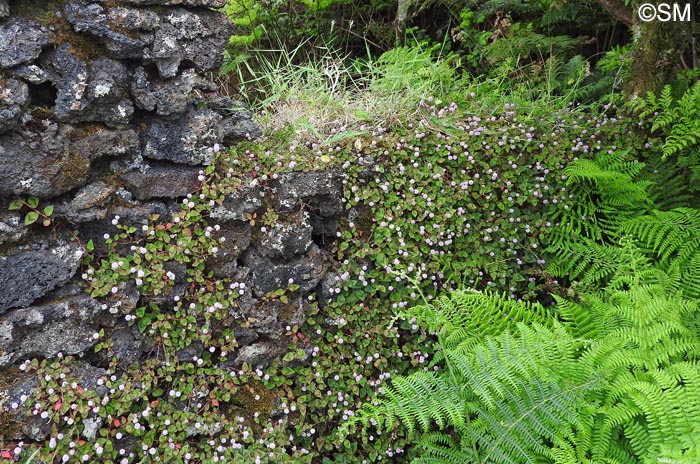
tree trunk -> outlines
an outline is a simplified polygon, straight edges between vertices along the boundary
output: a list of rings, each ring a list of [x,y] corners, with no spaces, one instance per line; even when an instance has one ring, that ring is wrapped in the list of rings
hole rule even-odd
[[[396,44],[399,46],[403,46],[405,42],[405,35],[406,25],[408,17],[408,12],[412,2],[412,0],[398,0],[397,12],[394,24],[396,36]]]
[[[693,17],[690,21],[673,21],[663,22],[657,19],[646,22],[642,21],[637,13],[639,6],[650,1],[636,0],[633,4],[633,21],[632,28],[634,44],[630,74],[625,83],[625,92],[628,98],[645,97],[648,92],[658,93],[662,88],[664,84],[668,83],[679,69],[693,66],[692,58],[688,64],[683,56],[693,48],[693,29],[700,31],[695,25]],[[683,1],[678,3],[683,6]],[[653,1],[654,5],[659,1]]]

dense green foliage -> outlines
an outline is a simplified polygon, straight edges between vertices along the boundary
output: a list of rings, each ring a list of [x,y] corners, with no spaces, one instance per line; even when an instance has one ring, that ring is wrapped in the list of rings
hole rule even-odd
[[[380,402],[367,405],[340,429],[346,435],[354,423],[386,430],[401,424],[412,434],[420,430],[416,443],[424,452],[415,462],[599,462],[622,463],[653,462],[696,462],[700,456],[699,386],[700,300],[698,281],[700,245],[699,210],[688,206],[661,211],[648,194],[654,178],[637,180],[645,165],[630,158],[629,151],[610,152],[570,163],[563,171],[576,200],[575,207],[556,210],[553,214],[557,230],[547,251],[555,258],[548,268],[555,276],[571,279],[573,300],[557,297],[555,311],[543,321],[543,310],[514,302],[504,302],[488,294],[460,291],[402,313],[437,334],[435,369],[395,378]],[[485,319],[508,321],[479,331]],[[688,121],[681,117],[664,124],[685,125]],[[675,141],[673,127],[664,147]],[[503,306],[515,306],[504,319]],[[693,111],[682,106],[687,94],[679,102],[680,111]],[[676,188],[692,191],[692,183]]]
[[[86,289],[112,309],[136,285],[147,304],[121,316],[151,341],[153,358],[137,366],[118,365],[110,354],[114,342],[98,331],[96,351],[87,358],[106,369],[99,389],[78,385],[75,359],[26,360],[22,375],[35,376],[40,386],[17,409],[46,420],[52,439],[18,446],[20,461],[119,462],[275,462],[306,463],[425,462],[695,463],[699,461],[700,411],[700,229],[700,136],[697,74],[687,73],[680,84],[626,105],[619,91],[628,72],[633,51],[625,32],[591,1],[411,1],[407,32],[397,37],[394,2],[230,0],[225,10],[237,27],[222,71],[235,81],[221,90],[237,93],[255,108],[267,130],[264,137],[223,150],[201,174],[201,185],[167,223],[156,217],[143,229],[113,218],[120,232],[101,243],[87,243],[83,273]],[[267,369],[225,367],[238,341],[223,327],[246,291],[235,279],[214,279],[205,265],[221,244],[213,211],[229,193],[289,171],[328,169],[343,171],[346,214],[337,239],[323,244],[338,262],[330,295],[313,295],[305,324],[288,328],[289,352]],[[293,284],[269,293],[266,301],[292,302],[299,288]],[[280,219],[269,209],[250,219],[256,233]],[[194,344],[204,347],[201,357],[185,357],[182,350]],[[42,210],[30,200],[16,204],[39,217]],[[99,417],[94,441],[82,434]],[[173,298],[173,289],[186,283],[183,295]]]
[[[386,390],[384,400],[376,406],[368,405],[340,430],[356,422],[390,431],[399,421],[412,432],[419,428],[424,433],[416,443],[426,451],[416,462],[457,462],[492,463],[541,462],[599,462],[622,463],[651,462],[696,462],[700,455],[700,367],[697,362],[700,337],[696,323],[700,314],[699,300],[682,298],[672,287],[664,286],[667,276],[653,271],[643,257],[629,245],[621,249],[629,260],[618,267],[608,286],[595,294],[579,293],[580,303],[559,299],[557,307],[564,324],[553,318],[539,324],[541,311],[530,312],[526,306],[510,313],[513,328],[496,335],[476,336],[469,331],[474,306],[481,308],[475,317],[501,318],[503,303],[487,295],[459,292],[440,299],[438,304],[416,307],[406,313],[437,334],[440,356],[439,370],[419,371],[407,377],[395,378]]]

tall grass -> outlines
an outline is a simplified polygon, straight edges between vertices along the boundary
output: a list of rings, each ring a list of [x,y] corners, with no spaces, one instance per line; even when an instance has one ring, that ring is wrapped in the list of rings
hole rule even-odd
[[[560,111],[570,111],[575,108],[576,94],[583,88],[581,73],[573,80],[563,65],[550,58],[547,68],[542,70],[535,82],[513,83],[511,74],[532,73],[531,69],[503,64],[501,73],[473,78],[462,68],[459,56],[448,52],[448,43],[430,43],[413,40],[410,44],[392,49],[377,57],[372,56],[368,46],[365,58],[355,58],[326,46],[312,46],[308,40],[293,48],[257,49],[235,61],[229,60],[221,71],[228,74],[236,84],[233,92],[249,105],[267,134],[288,134],[292,142],[315,141],[327,142],[367,127],[389,127],[403,121],[417,122],[423,119],[427,101],[447,105],[453,102],[466,111],[498,113],[515,110],[520,121],[537,120],[544,114]],[[565,76],[568,85],[562,87],[559,83]]]
[[[307,41],[290,50],[283,48],[251,51],[249,57],[236,63],[229,63],[227,71],[231,72],[238,83],[236,90],[241,98],[252,108],[262,126],[269,132],[291,129],[301,135],[311,135],[325,138],[334,136],[333,130],[339,127],[356,128],[362,125],[387,126],[400,119],[404,119],[419,110],[421,101],[430,98],[446,100],[460,88],[459,65],[454,56],[446,54],[439,44],[429,47],[423,44],[395,48],[376,58],[352,58],[330,48],[316,48],[312,54],[307,49]]]

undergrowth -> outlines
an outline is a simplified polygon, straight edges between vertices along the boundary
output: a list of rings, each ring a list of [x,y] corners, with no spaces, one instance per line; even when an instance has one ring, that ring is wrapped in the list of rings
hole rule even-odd
[[[87,244],[88,257],[83,270],[87,290],[153,343],[152,355],[138,365],[119,365],[108,355],[114,342],[97,330],[94,356],[105,356],[104,374],[96,387],[79,385],[77,359],[26,360],[20,367],[37,378],[37,388],[11,408],[44,420],[51,432],[47,442],[11,444],[11,459],[57,462],[404,462],[420,456],[411,431],[455,428],[423,436],[422,447],[446,460],[510,462],[495,451],[521,458],[537,455],[565,462],[608,456],[604,440],[580,450],[572,442],[629,435],[624,456],[640,455],[645,445],[654,456],[680,456],[691,448],[666,449],[651,433],[668,433],[670,425],[656,426],[658,404],[649,405],[639,395],[668,387],[680,396],[685,389],[676,379],[688,379],[688,388],[696,388],[696,372],[679,359],[696,348],[689,342],[664,359],[633,351],[641,336],[626,329],[641,320],[630,314],[636,307],[675,307],[674,326],[665,332],[647,320],[653,339],[666,346],[686,336],[689,314],[682,296],[667,294],[670,288],[695,296],[698,261],[692,215],[693,197],[685,193],[686,168],[661,164],[662,141],[648,136],[632,117],[618,120],[613,105],[580,107],[571,103],[577,84],[542,93],[508,87],[504,77],[462,82],[450,73],[454,58],[442,48],[425,45],[395,49],[376,61],[355,62],[336,56],[301,67],[282,52],[255,81],[266,95],[257,108],[268,131],[262,138],[229,148],[200,174],[201,188],[186,198],[167,223],[156,217],[140,229],[114,218],[119,234],[104,238],[104,247]],[[338,261],[328,295],[312,294],[304,325],[287,329],[290,351],[265,370],[227,364],[238,343],[228,325],[248,323],[236,310],[247,289],[236,279],[214,279],[205,264],[220,248],[219,225],[212,214],[230,192],[256,185],[266,186],[281,173],[304,170],[336,170],[344,174],[344,217],[337,238],[326,246]],[[374,405],[389,426],[350,437],[336,435],[339,426],[370,417],[356,411],[385,391],[401,406]],[[613,322],[599,328],[579,306],[566,308],[566,295],[598,309],[619,300]],[[468,294],[459,304],[469,309],[469,319],[437,296],[469,286],[485,293]],[[451,331],[443,334],[444,321],[426,310],[399,320],[396,315],[417,304],[449,310]],[[126,313],[112,302],[138,287],[142,304]],[[610,351],[639,355],[638,384],[629,379],[630,368]],[[543,345],[566,364],[563,370],[533,359]],[[667,265],[640,277],[628,267],[656,258]],[[292,283],[264,297],[287,304],[299,289]],[[493,385],[476,394],[456,387],[473,376]],[[431,408],[409,413],[404,393],[419,394]],[[620,237],[635,233],[643,244],[630,255]],[[621,378],[634,388],[616,390],[613,398],[600,393]],[[553,405],[547,418],[522,412],[546,403]],[[544,429],[543,438],[521,446],[529,428]],[[579,413],[607,405],[593,424]],[[388,382],[418,369],[417,383]],[[255,234],[275,219],[271,216],[252,222]],[[602,338],[608,343],[598,359],[590,352]],[[492,358],[494,366],[472,366],[480,356]],[[201,354],[185,357],[182,350],[200,344]],[[670,192],[659,186],[663,178],[676,183]],[[672,404],[674,424],[686,417]],[[594,372],[598,362],[613,364],[608,371]],[[694,139],[686,138],[682,149],[696,148]],[[520,319],[539,324],[530,328],[518,324]],[[500,356],[511,344],[520,350]],[[443,396],[434,396],[438,378]],[[532,361],[519,372],[519,361]]]
[[[573,160],[564,170],[567,186],[575,195],[575,207],[551,209],[548,214],[555,226],[546,252],[553,258],[546,271],[567,281],[567,298],[554,294],[557,305],[548,312],[539,305],[528,305],[486,292],[460,289],[400,313],[436,335],[432,369],[394,378],[391,384],[340,427],[340,437],[359,436],[403,427],[420,452],[414,463],[601,462],[618,463],[661,462],[693,463],[700,457],[698,409],[700,405],[700,372],[698,365],[700,294],[697,276],[700,269],[700,238],[696,197],[686,194],[694,189],[692,182],[673,182],[661,189],[654,184],[669,178],[669,173],[645,169],[644,157],[654,169],[662,166],[674,176],[692,179],[683,161],[699,131],[684,132],[685,143],[679,147],[678,136],[694,109],[683,105],[697,91],[691,88],[676,107],[667,90],[662,106],[676,115],[673,121],[662,113],[651,128],[668,128],[663,151],[647,142],[643,158],[629,148],[593,153],[590,158]],[[676,163],[666,159],[670,145],[680,152]],[[676,199],[670,209],[667,198]]]
[[[392,378],[414,369],[429,369],[432,354],[426,342],[430,337],[414,319],[391,325],[396,314],[419,301],[465,285],[494,291],[521,300],[552,304],[551,294],[566,291],[546,271],[545,248],[549,243],[554,211],[572,208],[579,200],[569,188],[563,169],[570,160],[593,153],[616,153],[622,140],[631,149],[644,143],[628,127],[613,118],[580,111],[539,112],[507,102],[495,110],[475,101],[459,106],[425,98],[413,114],[420,116],[389,127],[365,125],[354,132],[336,126],[334,138],[318,138],[301,142],[269,135],[257,141],[243,143],[219,155],[218,162],[201,173],[202,188],[183,201],[182,208],[167,224],[157,221],[140,229],[120,223],[120,234],[106,239],[108,254],[92,253],[83,276],[92,294],[110,304],[111,299],[136,286],[146,304],[121,317],[153,339],[154,356],[134,367],[107,363],[100,387],[88,390],[74,380],[69,360],[28,360],[21,367],[37,376],[40,386],[17,407],[47,420],[52,438],[39,447],[25,443],[19,454],[24,457],[40,449],[37,459],[110,462],[169,461],[214,462],[225,459],[235,462],[353,462],[400,461],[414,457],[415,450],[400,429],[338,440],[333,432]],[[327,301],[312,301],[305,325],[289,329],[290,351],[283,359],[263,371],[244,366],[238,370],[225,367],[237,341],[227,326],[245,289],[236,280],[216,279],[206,273],[206,259],[217,253],[218,225],[210,213],[230,191],[254,184],[265,184],[284,171],[339,168],[344,174],[346,219],[331,249],[340,263]],[[291,299],[297,289],[294,284],[269,294],[269,299]],[[183,358],[180,350],[196,342],[204,347],[200,356]],[[111,341],[97,332],[97,350],[109,353]],[[96,438],[88,441],[81,434],[98,417]],[[502,307],[504,317],[512,311],[507,305]]]

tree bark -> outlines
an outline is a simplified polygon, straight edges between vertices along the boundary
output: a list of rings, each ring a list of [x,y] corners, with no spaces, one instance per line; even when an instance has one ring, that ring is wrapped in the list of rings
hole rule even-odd
[[[406,25],[408,17],[408,12],[410,7],[413,0],[398,0],[397,12],[394,24],[396,36],[396,44],[399,46],[403,46],[405,42],[405,35]]]
[[[637,0],[632,3],[634,14],[632,29],[634,44],[630,74],[625,83],[625,91],[628,98],[645,97],[648,92],[658,93],[667,82],[671,81],[677,71],[688,65],[684,63],[684,54],[691,50],[693,45],[693,30],[700,30],[694,23],[694,17],[689,21],[675,21],[662,22],[657,19],[646,22],[640,20],[637,14],[637,8],[644,3],[649,3],[649,0]],[[659,4],[658,0],[650,3]]]

